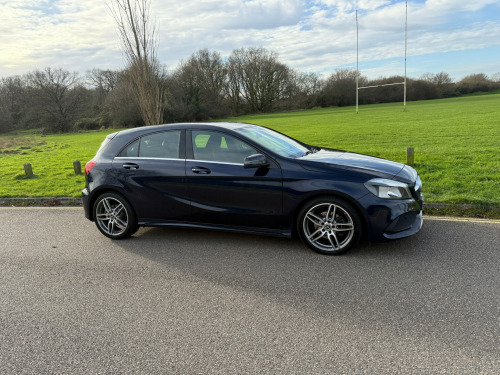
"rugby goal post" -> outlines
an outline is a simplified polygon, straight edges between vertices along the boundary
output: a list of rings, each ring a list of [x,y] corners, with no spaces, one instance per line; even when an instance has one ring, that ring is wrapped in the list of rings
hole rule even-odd
[[[358,12],[356,9],[356,32],[357,48],[356,79],[356,115],[359,111],[359,90],[364,89],[380,87],[387,86],[400,85],[404,85],[403,96],[404,107],[403,111],[406,112],[406,104],[407,82],[407,16],[408,4],[407,0],[406,0],[405,5],[405,59],[405,67],[404,80],[403,82],[393,83],[378,85],[359,87],[359,40],[358,17]]]

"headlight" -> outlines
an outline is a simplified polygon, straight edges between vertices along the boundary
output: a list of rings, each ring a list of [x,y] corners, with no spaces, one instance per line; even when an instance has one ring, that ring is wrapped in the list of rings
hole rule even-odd
[[[380,198],[387,199],[408,199],[412,197],[409,188],[407,184],[393,180],[376,178],[369,181],[364,184],[369,191],[373,194]]]

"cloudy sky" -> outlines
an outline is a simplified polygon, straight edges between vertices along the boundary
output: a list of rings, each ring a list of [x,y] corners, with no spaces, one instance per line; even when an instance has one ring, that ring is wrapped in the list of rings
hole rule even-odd
[[[261,47],[277,52],[281,60],[292,68],[305,72],[315,72],[325,75],[339,68],[356,68],[356,24],[355,13],[358,8],[359,32],[359,66],[362,74],[371,78],[404,74],[404,52],[405,0],[151,0],[151,10],[160,27],[159,57],[171,70],[196,51],[204,48],[217,51],[227,58],[233,49],[252,46]],[[83,74],[92,68],[109,69],[123,69],[124,63],[114,21],[106,5],[106,0],[0,0],[0,78],[47,67],[60,67]],[[456,80],[473,73],[485,73],[490,75],[500,72],[500,0],[408,0],[408,75],[416,78],[425,73],[447,72]]]

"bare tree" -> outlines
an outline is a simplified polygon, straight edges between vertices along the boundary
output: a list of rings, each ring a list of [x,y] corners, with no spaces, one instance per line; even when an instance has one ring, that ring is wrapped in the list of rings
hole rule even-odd
[[[316,105],[321,88],[322,81],[316,73],[304,73],[294,70],[289,69],[288,74],[282,85],[283,89],[280,94],[279,101],[276,106],[278,110],[290,110],[311,108]]]
[[[321,95],[321,104],[324,106],[341,106],[354,105],[356,102],[356,75],[358,74],[355,70],[349,69],[339,69],[330,75],[324,84]],[[365,77],[359,75],[359,85],[364,86],[366,81]],[[364,98],[362,95],[359,100],[364,103]]]
[[[119,128],[122,127],[131,127],[144,126],[144,122],[136,99],[134,87],[129,76],[129,71],[125,71],[119,72],[116,78],[116,83],[114,87],[105,98],[100,115],[101,120],[106,126]]]
[[[432,99],[437,98],[455,96],[455,86],[452,79],[449,75],[449,73],[441,72],[436,74],[428,73],[424,74],[420,79],[434,85],[434,89],[437,94],[433,96],[427,95],[425,99]],[[417,100],[414,97],[413,100]]]
[[[146,125],[162,124],[163,120],[165,70],[159,62],[156,55],[158,45],[157,26],[151,22],[149,14],[150,0],[108,0],[109,7],[116,22],[120,35],[123,50],[128,64],[128,68],[143,120]]]
[[[73,73],[59,68],[57,69],[47,68],[43,71],[36,70],[27,75],[28,84],[32,89],[32,96],[33,104],[37,107],[42,123],[48,130],[58,132],[65,132],[69,131],[76,116],[80,102],[80,92],[81,84],[77,73]]]
[[[2,78],[0,81],[0,133],[20,128],[24,125],[27,109],[31,106],[27,97],[26,81],[25,77],[17,76]]]
[[[224,95],[226,71],[226,68],[219,53],[215,52],[211,52],[206,49],[203,49],[193,54],[186,64],[193,67],[195,83],[200,89],[203,101],[207,107],[211,107],[217,113],[217,107],[221,107]]]
[[[117,86],[120,73],[119,71],[95,69],[87,72],[86,79],[86,86],[91,89],[87,105],[92,109],[94,119],[100,122],[100,126],[107,126],[111,123],[111,119],[106,116],[106,111],[105,104],[108,97]]]
[[[182,62],[179,68],[171,75],[169,85],[169,92],[170,96],[168,105],[169,115],[173,120],[180,118],[188,121],[195,120],[203,120],[220,117],[228,113],[225,103],[226,75],[226,67],[219,53],[210,51],[203,49],[193,54],[187,62]]]
[[[496,72],[498,73],[493,74],[490,76],[490,80],[498,84],[500,83],[500,72]]]
[[[229,58],[230,81],[234,87],[240,87],[241,90],[239,94],[232,88],[233,95],[241,95],[246,101],[253,111],[264,112],[268,112],[273,110],[276,102],[283,97],[287,85],[290,72],[289,68],[285,65],[280,63],[276,54],[263,48],[253,48],[234,50]]]
[[[89,86],[96,90],[98,93],[103,95],[104,97],[110,93],[116,86],[118,79],[119,72],[117,71],[109,70],[93,69],[87,72],[87,76],[86,77],[88,86]]]
[[[477,74],[472,74],[465,77],[460,80],[457,84],[458,89],[461,94],[465,94],[477,92],[489,92],[492,88],[492,83],[487,76],[483,73]]]
[[[241,93],[242,89],[239,74],[240,67],[237,59],[233,58],[232,60],[231,57],[227,65],[227,87],[226,91],[230,102],[231,111],[233,116],[237,116],[241,113],[242,101],[242,97]]]

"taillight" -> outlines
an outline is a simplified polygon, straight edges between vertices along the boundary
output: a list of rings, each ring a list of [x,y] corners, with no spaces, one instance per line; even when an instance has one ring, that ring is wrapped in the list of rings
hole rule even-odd
[[[91,160],[92,161],[87,162],[85,166],[85,176],[87,176],[90,171],[95,167],[97,163],[95,161]]]

